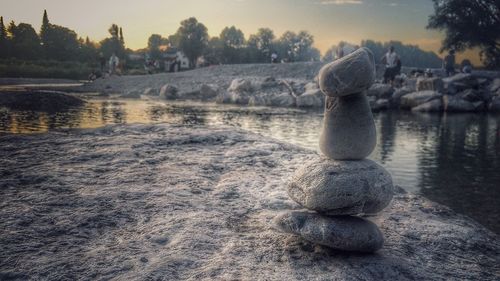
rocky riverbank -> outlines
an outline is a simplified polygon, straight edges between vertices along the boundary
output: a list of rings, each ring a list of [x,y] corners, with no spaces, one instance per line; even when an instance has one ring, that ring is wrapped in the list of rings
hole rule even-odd
[[[297,210],[301,207],[288,197],[285,186],[292,173],[306,161],[319,157],[314,152],[295,146],[232,128],[222,127],[159,125],[108,126],[93,130],[71,130],[39,135],[0,135],[0,244],[0,280],[54,279],[195,280],[233,279],[252,280],[303,280],[307,279],[366,280],[497,280],[500,276],[500,240],[498,236],[470,219],[414,194],[408,194],[398,188],[391,204],[380,213],[369,219],[378,225],[385,237],[385,246],[374,254],[359,254],[334,251],[273,230],[270,223],[273,217],[285,210]]]
[[[27,90],[13,90],[1,91],[0,89],[0,108],[5,107],[11,110],[32,111],[59,112],[84,105],[85,101],[77,97],[60,92],[55,91]]]
[[[323,63],[318,62],[308,63],[273,64],[227,65],[215,66],[177,73],[158,74],[154,75],[113,77],[86,84],[81,87],[72,87],[67,90],[82,92],[98,92],[105,95],[115,94],[125,98],[139,98],[144,97],[171,100],[198,100],[254,106],[270,106],[308,108],[320,108],[324,106],[324,98],[319,89],[316,76]],[[436,70],[433,77],[428,77],[415,69],[405,68],[406,74],[397,77],[394,87],[377,82],[367,91],[371,108],[375,111],[394,109],[409,110],[420,112],[478,112],[483,111],[500,112],[500,73],[476,71],[471,74],[460,74],[447,78],[439,78],[440,72]],[[379,78],[382,69],[378,69],[377,76]]]

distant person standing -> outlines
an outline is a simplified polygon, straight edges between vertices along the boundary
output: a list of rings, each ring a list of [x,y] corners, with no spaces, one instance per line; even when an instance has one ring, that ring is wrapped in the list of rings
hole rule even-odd
[[[453,50],[450,50],[448,55],[444,58],[443,65],[444,70],[445,68],[446,75],[447,77],[451,76],[455,74],[455,50],[451,49]]]
[[[100,53],[99,54],[99,59],[101,74],[103,74],[105,69],[106,61],[106,60],[102,52]]]
[[[278,61],[278,56],[274,51],[271,55],[271,63],[277,63]]]
[[[472,71],[473,67],[471,61],[467,59],[466,59],[462,61],[461,65],[461,69],[462,73],[464,73],[468,74],[472,73]]]
[[[116,74],[117,73],[117,69],[119,65],[119,59],[116,55],[114,52],[110,58],[109,63],[110,71],[110,75]]]
[[[395,51],[393,46],[390,46],[390,47],[387,53],[381,58],[381,62],[386,66],[384,74],[384,83],[392,83],[400,70],[401,66],[399,57]]]

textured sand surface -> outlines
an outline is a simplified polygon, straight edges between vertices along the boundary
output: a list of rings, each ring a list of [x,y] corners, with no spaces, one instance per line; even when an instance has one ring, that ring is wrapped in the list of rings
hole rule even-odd
[[[338,252],[308,243],[296,237],[275,232],[270,225],[271,219],[283,210],[300,208],[287,195],[284,181],[305,161],[318,156],[314,152],[254,134],[223,127],[159,125],[121,125],[92,130],[62,131],[39,135],[3,135],[0,140],[0,280],[86,280],[90,279],[107,280],[333,280],[498,280],[500,276],[500,237],[467,218],[459,215],[444,207],[412,194],[398,193],[389,207],[372,219],[385,235],[385,245],[378,253],[367,255]]]

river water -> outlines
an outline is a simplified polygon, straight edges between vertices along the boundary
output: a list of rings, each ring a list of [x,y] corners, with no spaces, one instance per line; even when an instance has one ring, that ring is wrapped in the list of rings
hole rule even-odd
[[[411,192],[415,192],[473,218],[494,231],[500,234],[500,115],[474,114],[414,114],[407,112],[383,112],[374,114],[378,136],[378,144],[370,158],[380,163],[391,173],[396,184]],[[109,124],[132,123],[167,123],[184,124],[231,125],[318,151],[319,130],[322,122],[322,111],[261,107],[247,107],[190,102],[166,102],[146,100],[91,100],[84,108],[51,114],[39,112],[25,112],[0,109],[0,134],[9,133],[39,133],[60,128],[94,128]]]

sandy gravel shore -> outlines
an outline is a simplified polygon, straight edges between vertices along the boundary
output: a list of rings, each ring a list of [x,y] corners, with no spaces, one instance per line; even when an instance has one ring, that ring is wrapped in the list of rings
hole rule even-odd
[[[286,194],[284,182],[304,161],[318,156],[313,152],[299,147],[232,128],[170,125],[121,125],[92,130],[68,130],[39,135],[6,135],[0,137],[0,274],[0,280],[304,280],[496,280],[500,277],[500,240],[498,236],[471,220],[418,196],[399,191],[390,207],[371,219],[380,226],[386,241],[385,247],[374,255],[352,254],[334,251],[307,243],[298,238],[278,233],[271,229],[269,221],[283,210],[300,208]]]

